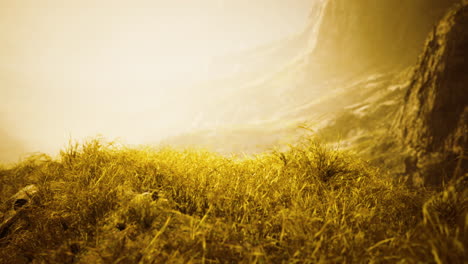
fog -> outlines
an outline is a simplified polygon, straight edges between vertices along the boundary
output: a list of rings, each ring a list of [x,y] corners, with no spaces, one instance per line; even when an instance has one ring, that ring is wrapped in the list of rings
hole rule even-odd
[[[191,119],[192,113],[200,110],[204,96],[209,90],[197,90],[197,83],[207,80],[220,78],[227,74],[214,63],[224,56],[244,51],[295,34],[304,28],[310,8],[310,0],[192,0],[137,0],[127,1],[103,0],[99,1],[83,0],[78,1],[50,0],[33,1],[3,0],[0,4],[0,127],[1,161],[13,161],[26,153],[39,151],[53,154],[66,145],[69,139],[78,140],[101,135],[108,139],[130,144],[144,144],[157,141],[165,137],[198,128],[197,121]]]

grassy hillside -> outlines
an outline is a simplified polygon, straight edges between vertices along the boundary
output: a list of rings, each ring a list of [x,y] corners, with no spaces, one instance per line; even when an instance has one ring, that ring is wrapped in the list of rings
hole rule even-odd
[[[364,263],[369,262],[388,263],[461,263],[467,259],[468,230],[466,180],[437,193],[429,190],[409,190],[402,184],[392,181],[382,172],[346,153],[325,147],[313,139],[306,138],[286,152],[272,152],[240,159],[223,157],[203,150],[176,151],[171,149],[133,149],[96,139],[83,144],[72,144],[55,159],[42,155],[34,156],[11,167],[3,167],[0,171],[0,198],[3,205],[0,217],[4,220],[12,213],[10,197],[27,184],[36,184],[39,190],[30,203],[17,209],[18,219],[0,237],[0,259],[2,263],[305,263]]]

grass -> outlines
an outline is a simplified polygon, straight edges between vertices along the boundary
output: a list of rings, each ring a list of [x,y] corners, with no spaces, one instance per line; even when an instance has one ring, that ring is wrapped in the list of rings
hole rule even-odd
[[[0,262],[5,263],[394,263],[467,263],[468,228],[466,179],[448,187],[442,192],[409,189],[377,169],[349,154],[322,145],[309,137],[285,152],[277,151],[246,158],[229,158],[202,150],[177,151],[170,148],[156,149],[146,148],[134,149],[101,140],[93,140],[80,144],[71,144],[55,159],[42,155],[35,155],[11,167],[0,167],[0,198],[4,205],[1,212],[6,215],[8,210],[6,200],[27,184],[36,184],[40,190],[30,205],[21,210],[21,217],[0,240]]]

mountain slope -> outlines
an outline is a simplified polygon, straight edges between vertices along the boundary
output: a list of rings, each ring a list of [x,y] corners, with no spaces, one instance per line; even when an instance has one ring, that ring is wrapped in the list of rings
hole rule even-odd
[[[249,124],[253,135],[260,129],[269,127],[271,123],[287,123],[289,127],[292,121],[300,122],[309,121],[316,123],[318,118],[329,119],[357,103],[366,96],[375,96],[387,88],[382,84],[376,84],[373,78],[383,74],[389,86],[396,85],[400,87],[406,80],[391,81],[414,64],[424,45],[424,40],[431,29],[454,1],[438,0],[424,1],[420,0],[398,3],[389,0],[376,2],[367,0],[355,1],[323,1],[321,5],[317,5],[310,22],[300,38],[295,39],[297,48],[299,40],[307,42],[301,53],[282,66],[279,70],[263,74],[236,82],[236,75],[230,79],[217,81],[216,86],[229,87],[229,93],[224,93],[222,88],[213,98],[213,102],[200,107],[201,122],[204,128],[214,128],[218,126],[235,126]],[[190,141],[190,145],[210,141],[210,136],[192,136],[183,142]],[[220,133],[210,133],[214,142],[222,142]],[[246,130],[244,138],[248,141],[253,141]],[[373,85],[381,86],[383,90],[373,89]],[[221,149],[225,149],[230,144],[221,144]],[[269,142],[278,142],[275,136],[274,140],[261,140]],[[168,140],[174,143],[178,140]]]

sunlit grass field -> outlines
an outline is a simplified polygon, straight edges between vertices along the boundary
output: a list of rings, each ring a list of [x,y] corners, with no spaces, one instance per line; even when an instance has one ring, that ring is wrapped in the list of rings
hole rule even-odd
[[[252,157],[227,157],[197,149],[178,151],[168,148],[132,148],[98,139],[79,144],[72,143],[54,159],[44,155],[35,155],[13,166],[0,168],[0,198],[3,205],[1,217],[7,213],[8,199],[26,185],[36,184],[39,189],[31,204],[23,208],[21,217],[0,240],[0,263],[309,263],[466,263],[468,246],[467,177],[455,184],[446,186],[444,190],[410,189],[385,173],[350,154],[328,147],[309,137],[284,152],[274,151]]]

